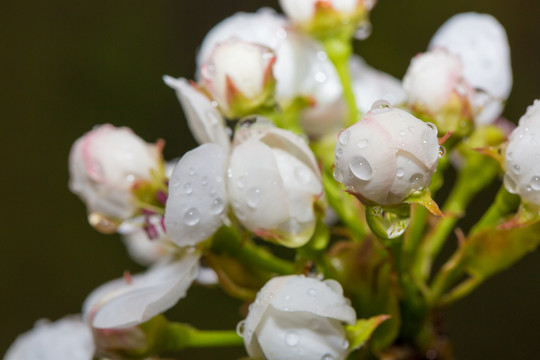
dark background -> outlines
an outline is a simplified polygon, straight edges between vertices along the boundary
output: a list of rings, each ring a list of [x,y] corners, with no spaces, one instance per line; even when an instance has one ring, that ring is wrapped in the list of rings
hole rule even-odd
[[[58,319],[66,314],[78,313],[85,296],[99,284],[119,276],[126,268],[135,272],[141,269],[128,259],[123,246],[116,236],[101,235],[87,226],[83,204],[67,189],[67,156],[72,142],[95,124],[106,123],[129,126],[149,142],[161,137],[167,141],[166,158],[177,157],[195,145],[183,120],[183,114],[173,92],[161,82],[162,74],[193,77],[195,51],[208,30],[221,19],[240,10],[253,11],[264,5],[277,7],[277,1],[76,1],[72,0],[28,1],[3,0],[0,6],[0,63],[1,141],[0,162],[1,166],[0,317],[0,354],[4,353],[17,334],[30,329],[38,318]],[[540,32],[538,25],[540,2],[527,0],[461,0],[447,1],[425,0],[380,0],[372,15],[373,33],[367,41],[356,44],[356,50],[372,65],[401,79],[413,55],[424,50],[434,30],[454,13],[472,10],[491,13],[505,26],[510,40],[514,75],[514,87],[504,114],[515,122],[534,98],[540,98]],[[446,310],[447,325],[458,359],[540,359],[540,322],[539,293],[540,255],[537,251],[509,270],[493,278],[467,298]],[[220,291],[193,288],[170,316],[204,329],[233,328],[239,319],[236,302],[220,295]],[[242,349],[232,350],[187,351],[184,358],[229,359],[244,353]],[[491,200],[489,193],[475,201],[476,208],[485,207]]]

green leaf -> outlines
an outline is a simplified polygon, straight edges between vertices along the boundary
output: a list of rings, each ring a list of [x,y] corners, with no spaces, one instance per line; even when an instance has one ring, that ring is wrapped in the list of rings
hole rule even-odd
[[[366,319],[361,319],[357,320],[356,324],[346,326],[346,336],[349,342],[349,351],[355,350],[362,346],[371,336],[372,334],[380,324],[391,317],[388,315],[380,315]]]

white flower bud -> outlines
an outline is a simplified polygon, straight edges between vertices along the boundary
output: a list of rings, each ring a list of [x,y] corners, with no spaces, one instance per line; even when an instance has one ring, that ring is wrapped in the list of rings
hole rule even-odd
[[[222,112],[231,118],[250,114],[255,109],[272,101],[275,82],[272,70],[276,57],[271,49],[261,45],[232,38],[224,42],[217,44],[206,62],[201,65],[201,84],[218,104]]]
[[[185,154],[174,169],[169,181],[169,196],[166,204],[164,220],[167,234],[176,245],[181,246],[194,245],[209,238],[222,224],[228,205],[228,197],[225,184],[225,177],[228,161],[228,154],[224,148],[219,145],[210,143],[201,145]]]
[[[441,26],[431,40],[429,49],[444,48],[461,59],[463,66],[463,78],[477,91],[473,102],[476,112],[475,122],[480,125],[492,123],[501,113],[512,86],[512,75],[509,45],[505,30],[495,18],[489,15],[470,12],[455,15]]]
[[[413,192],[427,187],[431,182],[431,177],[436,169],[439,157],[439,146],[436,127],[432,124],[423,122],[407,112],[392,108],[390,104],[384,101],[373,103],[372,109],[366,114],[364,118],[339,134],[335,152],[335,158],[336,166],[334,174],[336,180],[342,183],[347,187],[348,191],[363,200],[381,205],[392,205],[400,203]]]
[[[134,185],[140,182],[151,181],[151,170],[158,171],[161,165],[161,146],[146,143],[129,129],[125,127],[117,128],[109,124],[97,127],[80,138],[73,145],[69,154],[70,187],[71,191],[78,195],[86,204],[88,212],[97,212],[110,217],[122,219],[128,218],[135,212],[136,208],[132,203],[132,190]]]
[[[83,313],[86,321],[94,328],[128,328],[145,322],[175,305],[180,299],[184,297],[191,284],[196,277],[199,265],[199,254],[186,252],[181,259],[170,263],[158,263],[144,273],[114,280],[102,285],[96,289],[88,296],[83,305]]]
[[[437,49],[421,54],[414,57],[403,79],[403,87],[406,93],[409,106],[418,111],[427,114],[436,120],[438,126],[446,132],[457,130],[460,121],[468,119],[471,115],[470,102],[474,95],[474,91],[463,78],[463,67],[459,58],[443,49]],[[457,118],[449,118],[449,114],[457,114]]]
[[[61,359],[80,360],[88,360],[92,359],[95,351],[91,330],[78,316],[69,316],[53,322],[44,319],[37,322],[33,329],[17,337],[16,341],[10,346],[5,355],[4,360],[32,360],[36,359],[45,360],[57,360]]]
[[[236,146],[232,150],[228,173],[228,191],[235,215],[246,228],[264,238],[274,240],[286,246],[295,247],[305,244],[313,233],[316,221],[314,203],[322,194],[321,175],[314,156],[304,140],[285,130],[256,123],[250,127],[239,129],[235,136]]]
[[[328,360],[343,360],[347,356],[349,343],[346,338],[343,323],[354,324],[356,320],[356,313],[344,296],[341,286],[336,280],[330,280],[320,281],[316,279],[296,275],[273,278],[260,290],[255,301],[251,306],[245,321],[239,324],[238,331],[242,334],[248,354],[254,358],[269,360],[311,360],[315,359]]]
[[[504,185],[509,192],[520,195],[524,201],[540,207],[540,100],[535,100],[534,104],[528,107],[526,114],[522,116],[519,122],[519,126],[511,133],[506,151],[505,161],[506,173],[504,179]]]

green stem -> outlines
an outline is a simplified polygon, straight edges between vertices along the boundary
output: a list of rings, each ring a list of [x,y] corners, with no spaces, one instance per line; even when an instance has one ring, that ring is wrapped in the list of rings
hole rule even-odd
[[[441,298],[440,304],[445,306],[450,304],[468,295],[482,283],[483,279],[479,277],[471,277],[466,280],[457,286],[448,294]]]
[[[203,330],[199,330],[180,323],[169,323],[162,334],[164,343],[164,351],[173,351],[173,352],[192,347],[212,347],[235,346],[243,346],[243,338],[238,335],[236,331],[230,330],[207,331]]]
[[[519,205],[520,201],[520,197],[514,194],[510,194],[503,185],[499,190],[496,196],[495,200],[490,207],[482,217],[473,227],[470,233],[473,234],[488,226],[496,223],[509,214],[515,212]]]
[[[212,244],[212,250],[221,253],[225,253],[236,258],[244,263],[249,264],[280,275],[295,274],[295,268],[294,264],[279,258],[267,251],[248,241],[243,241],[240,232],[236,229],[224,226],[214,235],[214,240]]]
[[[331,38],[323,40],[323,46],[330,59],[337,71],[343,90],[343,94],[348,110],[348,117],[346,125],[347,127],[355,123],[359,120],[359,112],[357,107],[352,85],[352,80],[349,65],[349,58],[353,51],[351,42],[347,39],[338,37],[339,38]]]

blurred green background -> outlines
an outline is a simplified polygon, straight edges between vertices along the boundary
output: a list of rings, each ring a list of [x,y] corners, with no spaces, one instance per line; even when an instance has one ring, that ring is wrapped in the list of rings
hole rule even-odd
[[[161,75],[193,77],[195,53],[206,32],[221,19],[238,11],[253,11],[263,6],[277,7],[277,1],[246,0],[238,1],[69,1],[65,0],[33,1],[3,0],[0,6],[1,79],[0,98],[2,103],[1,138],[2,192],[0,258],[0,355],[18,334],[31,328],[38,318],[58,319],[66,314],[78,313],[87,294],[101,283],[120,276],[125,269],[135,272],[141,269],[129,260],[117,236],[104,236],[87,226],[84,206],[67,188],[67,156],[72,142],[96,124],[107,123],[129,126],[149,142],[163,137],[167,143],[164,154],[170,159],[195,146],[183,119],[183,114],[173,92],[162,83]],[[401,79],[413,55],[424,50],[435,29],[454,13],[471,10],[491,13],[505,26],[510,40],[514,75],[514,87],[504,114],[515,122],[534,98],[540,98],[540,28],[540,2],[536,0],[460,0],[448,1],[426,0],[380,0],[372,15],[373,33],[367,41],[356,44],[356,50],[372,65]],[[538,250],[506,272],[492,279],[467,298],[446,311],[447,326],[458,359],[540,359],[540,254]],[[233,328],[240,319],[237,302],[222,296],[219,290],[194,288],[169,315],[204,329]],[[187,359],[232,359],[244,353],[242,349],[225,350],[186,351]],[[491,202],[492,193],[486,192],[474,203],[477,210]]]

